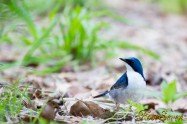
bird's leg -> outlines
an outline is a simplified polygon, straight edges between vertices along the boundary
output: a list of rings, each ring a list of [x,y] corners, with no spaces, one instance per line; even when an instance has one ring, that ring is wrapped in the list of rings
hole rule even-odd
[[[120,104],[116,102],[115,104],[116,106],[116,110],[118,111],[120,107]]]
[[[131,115],[132,119],[132,124],[135,124],[135,112],[132,107],[131,105],[130,108],[130,109],[132,113]]]

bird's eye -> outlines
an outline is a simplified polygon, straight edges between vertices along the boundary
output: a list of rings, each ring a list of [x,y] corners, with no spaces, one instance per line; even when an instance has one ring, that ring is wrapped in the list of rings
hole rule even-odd
[[[131,61],[132,64],[134,64],[134,61]]]

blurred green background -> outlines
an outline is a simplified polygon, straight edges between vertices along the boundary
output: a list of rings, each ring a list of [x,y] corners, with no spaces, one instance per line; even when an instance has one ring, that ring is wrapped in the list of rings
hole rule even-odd
[[[89,62],[92,67],[96,61],[105,61],[110,58],[114,57],[114,53],[115,49],[132,49],[140,51],[144,53],[153,58],[158,59],[159,57],[156,53],[144,48],[130,42],[122,41],[117,41],[114,39],[105,39],[100,35],[103,30],[109,30],[109,25],[103,18],[107,17],[123,23],[131,24],[131,20],[124,18],[117,14],[100,1],[96,0],[50,0],[46,2],[45,0],[20,0],[22,1],[14,0],[1,0],[0,5],[0,44],[8,44],[12,45],[22,52],[20,57],[13,61],[2,61],[0,66],[1,70],[16,66],[45,65],[41,70],[36,70],[34,71],[40,74],[46,74],[56,72],[60,70],[66,64],[70,65],[75,66],[81,65]],[[185,14],[187,7],[187,0],[157,0],[159,1],[144,0],[146,3],[153,2],[162,9],[160,10],[167,13],[172,13]],[[97,57],[97,53],[102,51],[104,57]]]

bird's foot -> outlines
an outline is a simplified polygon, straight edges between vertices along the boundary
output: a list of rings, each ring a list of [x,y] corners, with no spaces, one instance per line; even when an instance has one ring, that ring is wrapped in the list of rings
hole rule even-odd
[[[131,120],[132,124],[135,124],[135,117],[133,112],[132,117],[132,122]]]
[[[132,107],[131,105],[130,107],[130,111],[131,109],[132,115],[131,113],[132,121],[131,120],[132,124],[135,124],[135,112]]]
[[[116,105],[116,111],[119,111],[120,108],[120,104],[119,103],[115,103]]]

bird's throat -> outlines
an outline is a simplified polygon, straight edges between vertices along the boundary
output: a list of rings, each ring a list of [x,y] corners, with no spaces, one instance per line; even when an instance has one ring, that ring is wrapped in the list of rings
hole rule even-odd
[[[125,63],[126,71],[134,71],[140,74],[144,79],[145,80],[143,73],[144,72],[139,72],[134,70],[130,65],[126,64]]]
[[[125,63],[126,71],[134,71],[132,67],[130,65],[126,64]]]

